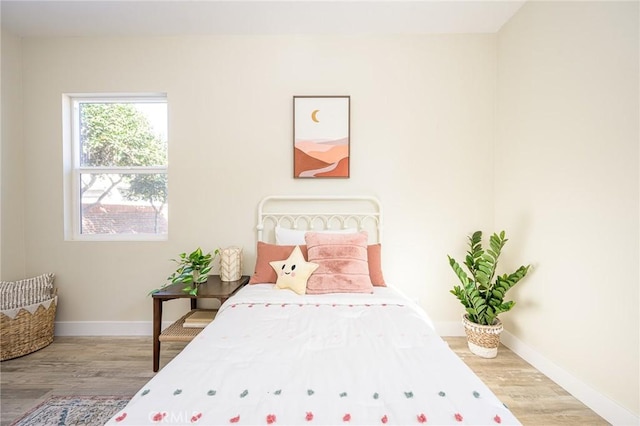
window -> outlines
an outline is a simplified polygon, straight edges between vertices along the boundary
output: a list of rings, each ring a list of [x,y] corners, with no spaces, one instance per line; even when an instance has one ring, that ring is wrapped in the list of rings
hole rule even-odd
[[[125,96],[103,96],[74,95],[64,97],[69,110],[70,128],[66,135],[70,142],[68,147],[69,195],[67,199],[67,239],[110,239],[115,240],[166,239],[168,228],[167,119],[166,95]]]

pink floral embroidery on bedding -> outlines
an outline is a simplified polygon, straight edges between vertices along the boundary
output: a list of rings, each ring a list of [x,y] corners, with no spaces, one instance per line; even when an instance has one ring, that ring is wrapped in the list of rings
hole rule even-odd
[[[214,419],[208,418],[206,412],[198,411],[194,411],[189,419],[191,423],[208,422],[215,421]],[[152,422],[158,423],[162,423],[166,422],[168,413],[165,411],[157,411],[152,414],[150,418]],[[264,415],[265,423],[270,425],[277,423],[277,412],[269,412]],[[428,416],[423,412],[416,415],[415,420],[417,424],[423,424],[428,423]],[[338,416],[343,423],[348,423],[355,419],[350,411]],[[114,420],[118,423],[126,423],[130,420],[126,412],[121,412]],[[314,411],[303,411],[303,417],[306,422],[313,422],[315,418]],[[451,415],[452,420],[458,423],[465,421],[463,415],[459,412],[453,412]],[[386,424],[391,420],[388,414],[383,414],[379,417],[381,424]],[[498,413],[489,420],[496,424],[502,424],[502,419]],[[403,391],[403,395],[406,399],[410,400],[414,398],[414,392],[410,390],[408,391]],[[241,415],[239,414],[228,419],[229,423],[240,423]],[[250,393],[249,389],[245,389],[237,396],[241,399],[247,397]],[[349,396],[348,392],[340,392],[336,394],[336,398],[345,398]],[[315,390],[308,388],[305,393],[308,396],[314,396]],[[377,391],[372,394],[373,399],[377,400],[382,397]],[[214,396],[218,393],[213,390],[209,390],[206,394],[209,396]],[[448,397],[444,391],[441,391],[436,394],[443,398]],[[281,395],[283,389],[278,389],[272,393],[277,396]],[[472,394],[476,399],[481,396],[477,391],[473,391]],[[140,394],[143,396],[149,393],[151,389],[146,389]],[[178,395],[182,393],[174,391],[172,395]],[[181,387],[177,389],[181,391]]]

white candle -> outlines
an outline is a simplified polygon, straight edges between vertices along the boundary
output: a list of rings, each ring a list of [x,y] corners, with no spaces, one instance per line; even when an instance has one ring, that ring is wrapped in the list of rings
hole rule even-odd
[[[241,278],[242,272],[242,248],[233,246],[221,250],[220,255],[220,276],[222,281],[235,281]]]

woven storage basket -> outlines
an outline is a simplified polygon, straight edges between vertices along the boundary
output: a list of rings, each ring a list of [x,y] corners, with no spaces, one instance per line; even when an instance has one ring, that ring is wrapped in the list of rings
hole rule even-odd
[[[494,325],[482,325],[469,321],[465,313],[463,316],[463,322],[468,343],[469,349],[476,355],[486,358],[492,358],[496,357],[500,341],[500,334],[503,330],[503,326],[499,319],[496,318]]]
[[[11,359],[31,353],[40,349],[48,345],[53,342],[54,326],[54,322],[57,304],[57,298],[55,295],[52,299],[26,307],[18,308],[18,314],[13,316],[16,310],[11,310],[12,314],[7,311],[0,311],[0,361]]]

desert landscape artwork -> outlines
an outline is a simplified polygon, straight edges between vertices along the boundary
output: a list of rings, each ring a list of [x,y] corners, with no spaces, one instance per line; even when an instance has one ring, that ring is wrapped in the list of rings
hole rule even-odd
[[[350,96],[294,96],[294,178],[349,178],[350,143]]]

